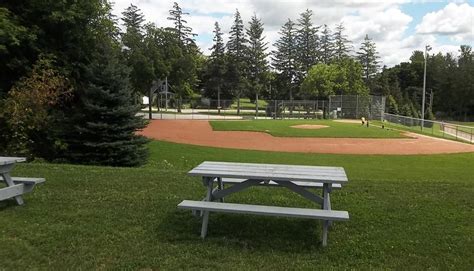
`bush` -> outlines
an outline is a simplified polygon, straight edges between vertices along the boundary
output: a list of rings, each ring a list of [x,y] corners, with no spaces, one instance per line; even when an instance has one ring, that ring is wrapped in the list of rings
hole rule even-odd
[[[41,57],[34,66],[31,74],[27,77],[20,79],[12,88],[5,99],[0,103],[0,124],[2,127],[0,149],[3,154],[31,157],[36,156],[50,156],[50,152],[62,145],[59,141],[51,137],[51,127],[54,120],[54,108],[67,100],[71,95],[71,88],[66,78],[61,75],[54,67],[52,58]]]

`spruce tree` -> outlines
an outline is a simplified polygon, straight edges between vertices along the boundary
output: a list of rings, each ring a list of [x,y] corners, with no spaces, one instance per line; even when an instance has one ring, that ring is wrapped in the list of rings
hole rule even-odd
[[[357,51],[358,58],[363,67],[363,75],[365,80],[367,84],[370,83],[370,79],[374,77],[377,72],[378,68],[378,63],[377,59],[379,58],[376,50],[376,46],[374,42],[370,39],[368,35],[366,35],[364,41],[361,46],[358,52]]]
[[[186,25],[187,21],[182,17],[185,15],[189,15],[189,13],[183,11],[176,1],[174,2],[173,7],[169,12],[170,16],[166,18],[174,23],[174,28],[167,28],[175,33],[177,38],[181,43],[182,46],[186,46],[194,43],[194,37],[198,35],[192,32],[192,28]]]
[[[214,43],[210,50],[211,50],[211,54],[207,62],[205,70],[205,96],[211,98],[221,100],[222,98],[227,99],[231,97],[229,92],[223,86],[226,66],[225,57],[225,46],[223,42],[222,33],[221,29],[218,23],[219,22],[215,22],[214,37],[213,39]],[[218,104],[219,108],[222,104]]]
[[[296,79],[296,34],[295,23],[289,19],[282,27],[279,33],[281,37],[275,42],[274,46],[276,50],[272,52],[272,64],[275,69],[279,72],[279,77],[282,79],[284,88],[288,89],[289,100],[292,100],[293,98],[294,83]]]
[[[344,33],[345,28],[342,21],[341,23],[336,26],[336,29],[333,35],[334,47],[334,57],[336,61],[339,61],[345,58],[349,57],[349,55],[351,48],[350,42],[347,38],[347,34],[346,36]]]
[[[300,18],[298,19],[297,42],[297,53],[298,79],[301,84],[308,71],[313,65],[317,64],[318,54],[318,28],[313,26],[312,19],[312,11],[308,9],[306,11],[300,14]]]
[[[154,78],[152,63],[144,47],[144,23],[145,21],[144,16],[138,7],[132,4],[121,14],[123,15],[122,19],[126,30],[121,36],[121,40],[124,47],[123,50],[123,54],[126,60],[127,64],[131,69],[130,74],[130,79],[133,90],[134,90],[135,100],[139,101],[142,95],[149,95],[148,92],[150,86]]]
[[[324,25],[321,33],[320,42],[320,62],[324,63],[325,64],[329,64],[333,59],[334,53],[334,49],[333,38],[331,32],[329,28],[325,23]]]
[[[226,79],[229,89],[235,98],[237,98],[237,114],[240,114],[240,99],[243,93],[245,85],[246,63],[246,47],[245,45],[247,41],[245,35],[243,22],[240,14],[237,9],[234,16],[234,22],[229,33],[230,35],[227,45],[227,66]]]
[[[265,38],[263,35],[263,24],[259,18],[254,14],[251,19],[249,23],[249,27],[245,30],[248,37],[247,53],[246,57],[248,70],[247,76],[249,87],[250,92],[248,97],[255,97],[256,100],[258,100],[258,95],[262,92],[265,87],[266,79],[268,68],[268,64],[266,58],[268,55],[266,52],[267,48],[267,44],[264,40]]]
[[[175,38],[178,44],[178,48],[173,48],[175,51],[176,58],[169,61],[172,66],[168,82],[169,81],[176,96],[174,97],[179,98],[177,112],[181,112],[182,99],[190,96],[193,92],[193,88],[197,81],[197,59],[201,53],[194,40],[194,36],[198,35],[192,32],[192,28],[186,25],[187,21],[184,19],[184,15],[188,15],[189,13],[184,12],[179,5],[175,2],[172,9],[168,11],[170,15],[167,19],[173,22],[175,28],[167,28]]]
[[[132,103],[132,90],[128,80],[129,73],[127,67],[119,61],[118,49],[107,43],[102,43],[98,49],[98,53],[85,68],[84,81],[82,86],[78,104],[74,109],[74,114],[70,120],[69,127],[64,138],[67,145],[67,150],[64,154],[65,158],[72,162],[86,164],[118,166],[136,166],[145,163],[147,158],[146,139],[135,132],[145,127],[145,123],[142,117],[136,115],[140,108]]]

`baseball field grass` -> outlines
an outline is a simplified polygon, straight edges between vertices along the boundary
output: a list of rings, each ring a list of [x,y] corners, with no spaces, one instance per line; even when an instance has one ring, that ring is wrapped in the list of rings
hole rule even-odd
[[[214,131],[248,131],[265,132],[278,137],[308,137],[353,138],[401,138],[405,137],[399,131],[383,129],[379,127],[371,126],[367,127],[363,126],[359,123],[346,123],[329,120],[250,120],[246,121],[209,121]],[[327,127],[319,129],[304,129],[291,127],[297,125],[322,125]]]
[[[471,198],[474,193],[474,154],[390,156],[376,155],[340,155],[284,153],[212,148],[154,141],[149,144],[151,155],[148,165],[138,168],[121,168],[41,163],[18,164],[13,175],[45,177],[47,182],[25,197],[26,205],[17,207],[13,201],[0,202],[0,269],[11,270],[118,269],[167,270],[186,269],[227,270],[350,269],[360,270],[379,269],[420,270],[470,270],[474,265],[472,254],[474,247],[474,203]],[[340,166],[345,168],[349,178],[348,185],[332,194],[333,209],[349,211],[350,221],[336,223],[330,232],[328,248],[322,248],[320,242],[321,225],[319,221],[231,214],[211,214],[208,237],[202,241],[199,235],[200,221],[188,211],[177,210],[176,205],[184,199],[199,200],[204,196],[205,190],[200,179],[186,176],[186,172],[204,160]],[[227,198],[228,202],[306,207],[313,207],[312,203],[284,189],[256,187]]]

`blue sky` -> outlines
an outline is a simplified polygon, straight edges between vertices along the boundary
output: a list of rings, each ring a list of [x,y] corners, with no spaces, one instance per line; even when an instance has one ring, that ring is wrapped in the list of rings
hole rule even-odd
[[[422,50],[426,44],[432,45],[434,53],[440,52],[444,53],[449,52],[456,54],[461,44],[474,45],[474,1],[435,1],[419,0],[415,1],[399,0],[359,0],[355,1],[335,0],[323,0],[317,1],[301,0],[183,0],[177,2],[185,11],[190,13],[187,17],[189,24],[198,35],[196,40],[204,53],[209,54],[208,50],[212,45],[212,33],[215,21],[219,22],[224,33],[228,32],[232,23],[234,10],[238,8],[246,24],[254,13],[264,22],[266,40],[269,44],[269,52],[273,49],[273,44],[278,38],[278,32],[282,24],[289,18],[296,21],[300,13],[308,8],[314,11],[313,21],[315,25],[326,24],[332,28],[339,22],[343,22],[346,28],[346,33],[354,46],[354,53],[359,47],[360,43],[367,33],[376,43],[382,64],[392,66],[402,61],[407,61],[413,50]],[[140,8],[149,22],[153,22],[159,26],[167,26],[171,24],[166,19],[169,10],[173,4],[174,0],[115,0],[114,12],[117,16],[128,6],[132,3]],[[227,40],[227,33],[223,37]]]

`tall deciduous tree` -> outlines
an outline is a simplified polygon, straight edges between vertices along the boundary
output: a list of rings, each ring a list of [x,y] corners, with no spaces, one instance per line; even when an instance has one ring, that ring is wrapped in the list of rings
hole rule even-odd
[[[245,86],[245,75],[247,70],[246,65],[246,47],[247,39],[245,35],[243,22],[240,14],[237,9],[234,15],[234,21],[230,31],[230,36],[227,45],[227,66],[226,79],[229,89],[235,98],[237,98],[237,113],[240,114],[240,99],[242,96]]]
[[[246,32],[248,39],[247,53],[246,56],[248,71],[247,75],[248,83],[249,96],[258,100],[258,96],[264,91],[268,73],[268,64],[266,58],[268,55],[266,52],[267,48],[267,44],[264,40],[263,31],[263,24],[259,18],[254,14],[252,17]]]
[[[348,57],[351,49],[351,44],[349,40],[347,39],[347,35],[344,34],[345,27],[344,26],[342,21],[341,23],[337,25],[333,35],[334,45],[334,58],[337,60],[341,60]]]
[[[304,78],[309,70],[313,65],[317,63],[318,55],[318,27],[313,26],[312,19],[312,11],[308,9],[306,11],[300,14],[300,18],[298,19],[297,42],[297,52],[298,80],[301,82]]]
[[[295,87],[296,73],[296,45],[296,34],[295,23],[289,19],[282,27],[279,33],[281,37],[275,42],[274,46],[276,50],[272,52],[272,64],[274,68],[278,71],[278,77],[281,79],[283,88],[287,89],[288,98],[292,101]]]
[[[370,39],[368,35],[366,35],[362,44],[358,52],[357,51],[358,58],[363,67],[363,76],[367,84],[369,84],[371,79],[374,77],[377,72],[378,68],[378,59],[379,57],[377,52],[375,43]]]

